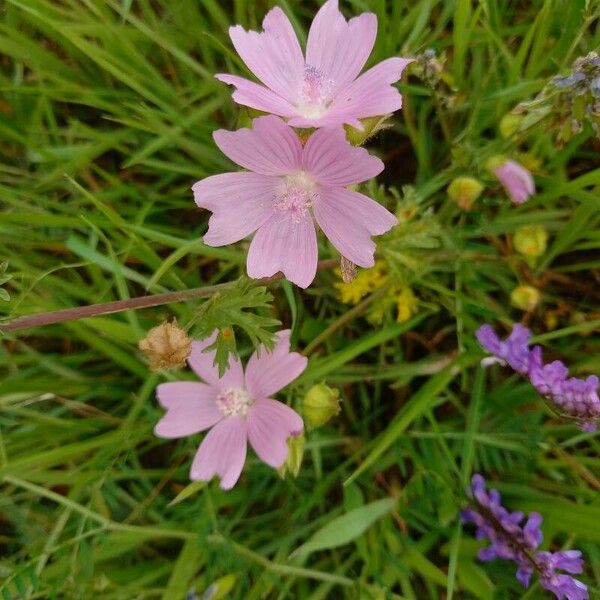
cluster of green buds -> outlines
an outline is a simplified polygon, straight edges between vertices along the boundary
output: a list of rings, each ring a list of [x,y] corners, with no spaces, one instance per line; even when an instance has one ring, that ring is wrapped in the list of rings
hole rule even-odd
[[[518,127],[523,130],[543,121],[552,130],[556,130],[556,141],[559,146],[563,145],[583,130],[585,123],[589,123],[598,137],[600,137],[600,57],[597,52],[591,52],[585,56],[576,58],[569,74],[552,78],[534,100],[520,104],[514,109],[513,114],[524,116]]]

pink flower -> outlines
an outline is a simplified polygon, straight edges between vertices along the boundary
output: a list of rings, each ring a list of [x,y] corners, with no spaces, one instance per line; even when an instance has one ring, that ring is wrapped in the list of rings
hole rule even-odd
[[[282,467],[288,455],[287,438],[302,433],[303,421],[295,411],[286,405],[269,397],[298,377],[306,368],[307,358],[289,350],[290,330],[277,333],[277,342],[272,352],[267,352],[264,346],[250,357],[245,374],[239,360],[230,360],[229,369],[220,377],[214,363],[215,351],[203,352],[216,339],[216,333],[204,340],[193,342],[188,364],[206,383],[185,381],[164,383],[157,387],[157,400],[167,411],[154,429],[156,435],[165,438],[180,438],[210,429],[201,444],[192,463],[190,474],[192,480],[209,480],[215,475],[220,476],[221,489],[231,489],[239,479],[245,460],[248,440],[260,459],[273,468]]]
[[[328,0],[317,13],[310,28],[305,57],[289,19],[279,7],[273,8],[263,20],[263,32],[245,31],[240,25],[230,28],[230,36],[236,50],[244,62],[264,86],[234,75],[217,74],[218,79],[237,88],[232,97],[237,103],[287,118],[293,127],[321,127],[347,123],[362,130],[359,119],[391,113],[401,108],[403,99],[397,89],[391,85],[400,79],[403,70],[413,59],[389,58],[358,76],[373,48],[377,31],[377,19],[373,13],[365,13],[347,22],[338,9],[338,0]]]
[[[212,212],[204,242],[211,246],[223,246],[240,240],[257,231],[250,245],[247,261],[248,276],[255,278],[270,276],[280,271],[291,281],[304,288],[312,282],[316,273],[318,249],[313,217],[337,250],[353,263],[365,267],[373,267],[375,245],[370,236],[387,232],[397,221],[393,215],[373,200],[345,187],[374,177],[383,170],[383,162],[363,149],[351,146],[347,141],[342,127],[315,130],[303,147],[295,131],[277,116],[264,116],[253,120],[253,129],[242,129],[233,132],[222,130],[214,132],[214,139],[224,154],[251,172],[237,172],[211,176],[196,183],[192,188],[197,205]]]
[[[511,198],[512,202],[516,204],[522,204],[531,196],[535,193],[535,185],[531,173],[524,167],[518,163],[512,160],[507,160],[493,171]]]

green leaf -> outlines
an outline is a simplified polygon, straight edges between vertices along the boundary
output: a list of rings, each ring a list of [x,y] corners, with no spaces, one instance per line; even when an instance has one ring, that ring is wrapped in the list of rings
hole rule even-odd
[[[215,363],[218,367],[221,375],[228,368],[229,356],[236,353],[235,337],[231,328],[238,327],[243,330],[250,339],[255,348],[262,344],[271,349],[274,343],[274,334],[266,329],[280,325],[279,320],[249,311],[268,310],[273,297],[267,290],[266,286],[256,286],[246,278],[241,278],[232,286],[217,293],[202,305],[194,319],[197,324],[194,331],[194,337],[206,338],[216,330],[221,332],[214,344],[205,351],[216,349]]]
[[[353,541],[365,532],[371,525],[391,511],[397,502],[397,498],[385,498],[360,507],[350,511],[343,515],[334,519],[316,532],[308,541],[293,552],[291,556],[304,556],[314,551],[335,548]]]
[[[192,496],[207,486],[207,481],[194,481],[186,486],[167,506],[170,508],[178,504],[184,500]]]

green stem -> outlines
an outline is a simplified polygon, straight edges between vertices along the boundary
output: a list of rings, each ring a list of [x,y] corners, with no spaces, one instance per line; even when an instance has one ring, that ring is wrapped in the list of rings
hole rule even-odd
[[[215,293],[232,286],[233,282],[219,284],[186,290],[137,297],[128,299],[40,313],[21,317],[0,325],[0,332],[4,333],[64,322],[83,319],[101,315],[112,314],[129,310],[133,310],[186,301],[193,299],[209,297]],[[280,273],[271,277],[256,280],[254,285],[265,285],[282,279],[284,275]],[[337,259],[319,261],[318,270],[333,268],[339,264]]]

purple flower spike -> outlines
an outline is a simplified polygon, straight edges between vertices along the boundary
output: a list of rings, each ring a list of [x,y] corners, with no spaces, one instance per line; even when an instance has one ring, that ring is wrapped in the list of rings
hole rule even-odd
[[[551,401],[561,415],[577,421],[578,426],[584,431],[591,432],[595,431],[600,417],[600,399],[597,392],[599,381],[597,376],[589,376],[585,379],[570,377],[568,368],[559,360],[544,365],[541,347],[537,346],[529,349],[531,331],[517,323],[506,340],[502,342],[490,325],[484,325],[476,332],[476,336],[482,347],[493,355],[496,360],[508,365],[516,371],[527,376],[531,383],[540,394]]]
[[[527,588],[534,573],[538,574],[541,586],[553,593],[558,600],[587,600],[589,596],[586,585],[564,573],[556,573],[557,569],[574,574],[583,572],[583,562],[580,551],[574,550],[554,552],[536,551],[543,538],[541,530],[542,517],[538,512],[530,513],[524,525],[522,523],[526,516],[520,512],[511,512],[501,505],[500,493],[493,489],[486,491],[484,478],[476,473],[472,478],[469,494],[473,501],[474,507],[461,511],[462,522],[476,525],[476,539],[487,539],[491,544],[479,551],[479,557],[483,562],[499,558],[515,562],[517,566],[516,579]]]
[[[485,325],[479,328],[476,333],[477,338],[482,347],[515,370],[522,374],[528,373],[530,358],[530,351],[528,346],[531,335],[531,331],[519,324],[515,324],[511,333],[505,341],[501,341],[491,326]]]

